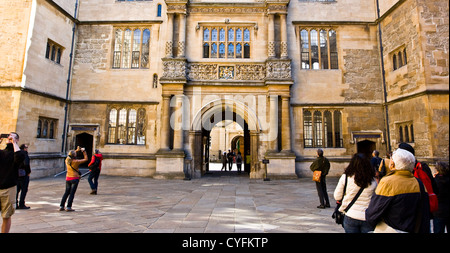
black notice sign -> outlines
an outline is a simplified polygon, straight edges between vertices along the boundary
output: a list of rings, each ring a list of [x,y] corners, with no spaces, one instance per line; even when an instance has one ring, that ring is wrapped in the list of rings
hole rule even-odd
[[[267,159],[263,159],[262,162],[264,164],[269,164],[269,160]]]

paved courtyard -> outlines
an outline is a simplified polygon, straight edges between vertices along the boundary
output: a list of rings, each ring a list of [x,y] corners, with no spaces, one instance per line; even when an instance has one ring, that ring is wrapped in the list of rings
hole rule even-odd
[[[319,203],[314,182],[309,178],[267,181],[250,179],[246,176],[231,172],[215,171],[202,178],[189,181],[177,180],[163,180],[133,177],[100,176],[98,195],[89,195],[90,189],[86,178],[80,182],[73,205],[74,212],[57,211],[65,188],[64,176],[53,177],[31,180],[26,204],[32,208],[28,210],[16,210],[11,229],[11,233],[88,233],[92,232],[107,233],[251,233],[322,233],[344,233],[343,228],[335,223],[331,217],[335,204],[332,194],[339,178],[327,178],[328,191],[332,208],[322,209],[316,208]]]

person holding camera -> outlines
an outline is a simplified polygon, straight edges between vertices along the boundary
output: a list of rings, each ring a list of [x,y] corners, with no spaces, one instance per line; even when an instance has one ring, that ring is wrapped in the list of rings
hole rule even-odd
[[[65,192],[62,198],[59,211],[64,211],[65,209],[67,212],[74,211],[72,205],[78,185],[81,177],[81,173],[79,170],[79,166],[83,163],[87,162],[88,160],[87,154],[84,148],[80,148],[79,145],[76,150],[69,151],[68,156],[65,161],[66,166],[67,170],[66,177],[66,187]],[[76,159],[76,152],[80,151],[83,153],[83,159]],[[67,205],[66,209],[64,207],[67,200],[68,199]]]
[[[7,144],[5,149],[0,151],[0,205],[1,215],[3,219],[2,223],[1,232],[4,233],[9,233],[11,225],[11,218],[15,211],[15,202],[16,188],[18,177],[18,172],[19,166],[25,158],[24,153],[20,149],[18,144],[19,140],[19,136],[16,132],[12,132],[8,135],[2,134],[0,141],[7,137]]]

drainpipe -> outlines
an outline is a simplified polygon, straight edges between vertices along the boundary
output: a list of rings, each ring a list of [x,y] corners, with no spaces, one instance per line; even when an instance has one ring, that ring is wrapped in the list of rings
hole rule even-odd
[[[70,86],[73,57],[73,53],[75,36],[77,19],[78,0],[76,0],[74,14],[74,22],[72,30],[72,38],[70,56],[69,67],[68,71],[67,84],[65,102],[65,106],[64,108],[65,112],[63,130],[62,140],[61,153],[65,154],[66,150],[65,151],[66,142],[66,138],[67,122],[68,114],[69,96]]]
[[[379,1],[380,0],[376,0],[378,29],[379,37],[380,57],[381,59],[382,77],[383,90],[384,100],[383,106],[385,111],[385,115],[386,133],[387,143],[386,147],[388,153],[391,149],[390,131],[389,124],[388,106],[387,101],[387,92],[385,76],[385,72],[383,56],[382,34],[381,27],[380,16]]]

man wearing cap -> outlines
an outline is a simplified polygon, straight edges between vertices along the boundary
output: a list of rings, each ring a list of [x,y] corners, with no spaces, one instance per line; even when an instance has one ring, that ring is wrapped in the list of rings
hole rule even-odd
[[[412,173],[415,163],[415,158],[413,154],[408,151],[402,149],[398,149],[393,153],[390,165],[391,173],[382,178],[379,183],[368,207],[366,210],[366,220],[371,226],[376,226],[375,232],[390,233],[388,232],[430,233],[430,228],[429,215],[430,217],[428,196],[422,183],[414,177]]]

